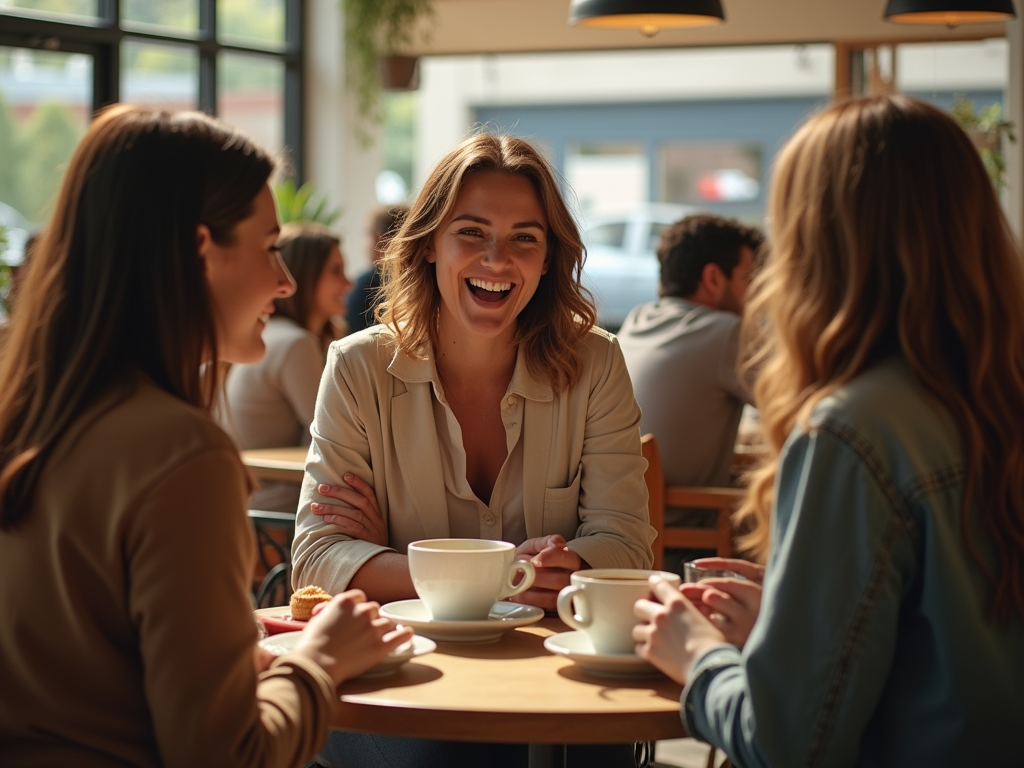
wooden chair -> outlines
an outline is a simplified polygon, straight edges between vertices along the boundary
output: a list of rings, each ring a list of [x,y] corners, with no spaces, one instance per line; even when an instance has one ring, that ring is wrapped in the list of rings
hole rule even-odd
[[[731,515],[746,493],[741,489],[691,486],[666,486],[660,448],[654,434],[647,433],[641,437],[642,454],[648,461],[645,479],[649,495],[648,500],[650,523],[658,533],[653,546],[655,569],[663,568],[665,548],[705,549],[714,550],[719,557],[730,557],[733,553],[733,531]],[[665,508],[716,509],[718,514],[716,528],[697,528],[665,525]]]

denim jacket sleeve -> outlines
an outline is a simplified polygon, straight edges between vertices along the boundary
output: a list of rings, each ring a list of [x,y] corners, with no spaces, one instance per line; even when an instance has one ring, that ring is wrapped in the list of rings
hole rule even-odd
[[[683,697],[684,713],[690,732],[721,747],[738,766],[847,766],[856,763],[861,736],[876,708],[892,663],[901,606],[913,580],[915,552],[911,520],[906,503],[878,465],[841,431],[823,425],[809,433],[794,433],[783,453],[776,482],[772,554],[765,580],[760,616],[742,654],[728,646],[716,646],[694,661]]]

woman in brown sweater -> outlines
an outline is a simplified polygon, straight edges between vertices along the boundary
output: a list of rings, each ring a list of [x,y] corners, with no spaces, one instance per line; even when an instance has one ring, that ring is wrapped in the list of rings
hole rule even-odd
[[[0,765],[283,766],[305,763],[324,740],[339,682],[363,672],[410,635],[394,628],[358,590],[339,595],[309,624],[297,649],[269,663],[258,653],[248,591],[254,548],[246,514],[249,480],[231,441],[208,417],[220,381],[216,361],[253,362],[264,353],[261,332],[277,298],[291,294],[295,285],[275,250],[279,229],[270,189],[271,157],[248,139],[208,117],[116,106],[98,115],[71,160],[56,207],[28,271],[0,366]]]

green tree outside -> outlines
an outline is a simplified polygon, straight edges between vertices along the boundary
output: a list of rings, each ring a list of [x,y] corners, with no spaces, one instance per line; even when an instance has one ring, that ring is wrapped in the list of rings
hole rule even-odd
[[[0,157],[4,158],[0,163],[0,200],[20,211],[23,210],[21,197],[22,189],[19,183],[18,162],[20,155],[18,144],[17,130],[14,115],[2,92],[0,92]]]
[[[30,220],[41,221],[47,217],[69,159],[81,135],[81,131],[70,109],[61,103],[49,102],[40,105],[23,127],[23,150],[20,171],[22,189],[25,193],[25,206],[22,211]]]

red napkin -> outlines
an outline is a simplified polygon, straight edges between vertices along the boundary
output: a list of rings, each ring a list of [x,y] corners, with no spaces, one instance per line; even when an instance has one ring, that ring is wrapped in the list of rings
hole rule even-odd
[[[301,631],[305,627],[307,622],[293,619],[289,613],[285,612],[281,614],[273,616],[260,616],[259,619],[263,624],[267,631],[268,635],[274,635],[279,633],[295,631]]]

